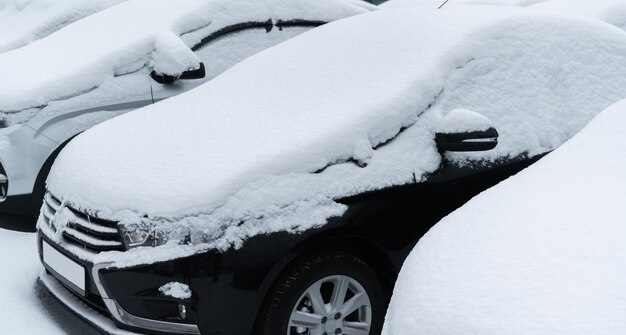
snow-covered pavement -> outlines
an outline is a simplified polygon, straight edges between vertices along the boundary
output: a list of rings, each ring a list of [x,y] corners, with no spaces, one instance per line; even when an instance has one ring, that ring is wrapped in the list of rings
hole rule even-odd
[[[0,215],[0,300],[2,304],[2,316],[0,320],[0,328],[3,334],[51,335],[56,334],[100,334],[96,330],[74,315],[55,300],[37,281],[38,275],[42,268],[37,255],[34,228],[34,219]]]

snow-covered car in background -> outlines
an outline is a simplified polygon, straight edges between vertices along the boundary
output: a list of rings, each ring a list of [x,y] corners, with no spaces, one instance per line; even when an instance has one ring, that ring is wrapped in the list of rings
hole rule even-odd
[[[86,318],[113,333],[123,329],[177,333],[228,334],[379,334],[388,298],[403,261],[419,238],[435,223],[475,195],[521,169],[569,139],[603,109],[626,96],[626,33],[602,22],[524,10],[471,7],[427,11],[421,8],[379,11],[332,22],[251,57],[199,88],[97,125],[75,138],[57,158],[47,182],[48,192],[37,224],[41,260],[50,274],[42,273],[39,279],[60,300]],[[85,303],[104,311],[113,321],[85,307]]]
[[[412,6],[418,6],[426,8],[436,8],[445,6],[470,5],[516,6],[525,7],[523,8],[548,11],[562,14],[583,16],[601,20],[613,25],[623,30],[626,30],[626,1],[622,0],[540,0],[536,1],[520,0],[412,0],[390,0],[381,5],[381,8],[396,8]]]
[[[550,335],[595,334],[617,335],[626,333],[626,248],[624,243],[626,210],[624,203],[626,195],[626,137],[626,99],[601,113],[575,137],[528,169],[478,196],[434,226],[420,241],[407,259],[398,279],[387,317],[384,335],[493,334],[541,334]]]
[[[0,4],[0,52],[5,52],[23,46],[48,35],[75,21],[126,0],[96,0],[88,1],[66,0],[2,0]]]
[[[52,163],[59,152],[74,136],[94,125],[118,115],[186,91],[216,76],[238,62],[253,54],[327,22],[372,10],[376,7],[360,0],[188,0],[182,1],[154,0],[132,0],[117,5],[69,25],[54,34],[22,48],[0,54],[0,165],[0,211],[35,215],[41,206],[45,188],[44,183]]]

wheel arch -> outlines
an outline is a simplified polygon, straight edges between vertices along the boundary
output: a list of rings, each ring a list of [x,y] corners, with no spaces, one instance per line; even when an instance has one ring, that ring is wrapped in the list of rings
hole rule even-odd
[[[41,207],[46,188],[45,183],[54,162],[65,146],[79,134],[76,134],[58,146],[48,157],[38,173],[33,189],[31,204],[31,213],[36,215]]]
[[[374,241],[363,236],[352,234],[326,231],[303,241],[283,256],[276,264],[266,277],[262,286],[262,301],[256,315],[254,325],[254,333],[258,333],[262,324],[264,314],[267,308],[272,289],[276,286],[278,280],[286,275],[301,261],[316,254],[327,252],[345,252],[356,256],[365,262],[376,274],[382,287],[386,303],[389,302],[398,271],[384,248]]]

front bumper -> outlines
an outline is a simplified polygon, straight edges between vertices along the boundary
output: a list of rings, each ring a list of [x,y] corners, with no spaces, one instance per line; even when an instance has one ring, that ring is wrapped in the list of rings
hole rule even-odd
[[[52,296],[81,318],[102,332],[107,334],[116,335],[133,335],[138,334],[132,332],[120,329],[116,325],[111,319],[85,304],[83,300],[79,299],[66,288],[54,277],[43,270],[39,276],[39,281],[41,285],[45,287]]]
[[[126,310],[122,305],[132,306],[136,310],[148,310],[142,307],[142,301],[152,305],[152,313],[164,314],[162,306],[176,306],[180,303],[188,303],[171,298],[158,297],[158,292],[139,292],[139,297],[126,297],[126,299],[114,299],[106,289],[102,278],[105,272],[112,274],[111,270],[107,270],[108,264],[97,264],[93,265],[85,262],[79,262],[85,269],[86,284],[83,293],[70,284],[62,277],[58,275],[42,261],[49,275],[44,271],[40,276],[40,281],[54,297],[92,325],[104,332],[111,334],[135,334],[134,332],[157,334],[200,334],[197,325],[192,323],[172,322],[154,319],[143,316],[138,316]],[[44,241],[68,257],[74,259],[71,255],[69,255],[46,237],[39,233],[38,244],[41,258],[42,245]],[[152,278],[153,282],[167,283],[168,281],[176,281],[176,278],[161,279],[163,278]],[[154,309],[155,302],[161,304]]]

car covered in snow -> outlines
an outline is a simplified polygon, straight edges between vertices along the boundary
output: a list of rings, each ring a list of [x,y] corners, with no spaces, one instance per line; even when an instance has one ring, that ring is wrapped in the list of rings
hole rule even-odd
[[[64,304],[108,332],[140,331],[198,334],[378,334],[400,266],[421,236],[434,224],[480,192],[519,171],[568,140],[604,108],[626,96],[626,33],[606,23],[521,9],[472,7],[429,10],[418,8],[379,11],[332,22],[251,57],[194,90],[97,125],[78,136],[59,155],[48,178],[46,199],[38,220],[38,243],[44,268],[39,280]]]
[[[46,36],[58,30],[67,25],[99,11],[126,0],[104,0],[86,1],[64,0],[5,0],[0,3],[0,52],[4,52],[21,47]]]
[[[540,0],[536,1],[520,0],[413,0],[390,0],[382,3],[381,8],[396,8],[414,6],[437,8],[447,6],[489,5],[502,6],[517,6],[535,10],[548,11],[562,14],[583,16],[601,20],[611,24],[623,30],[626,30],[626,2],[622,0],[596,0],[592,1],[584,0]]]
[[[371,11],[377,7],[360,0],[264,0],[198,0],[172,1],[133,0],[124,2],[75,22],[44,38],[21,48],[0,54],[0,71],[3,79],[0,85],[0,211],[35,215],[42,204],[45,181],[52,163],[62,148],[76,135],[96,124],[127,112],[184,92],[209,80],[248,56],[330,21]],[[93,9],[100,5],[93,4],[81,10]]]
[[[386,320],[384,335],[495,334],[548,334],[552,335],[587,334],[623,334],[626,330],[626,270],[626,251],[623,243],[626,232],[624,202],[626,198],[626,156],[622,154],[626,147],[626,100],[622,100],[601,113],[585,128],[562,146],[532,166],[506,181],[484,192],[434,226],[420,241],[408,257],[399,276]]]

